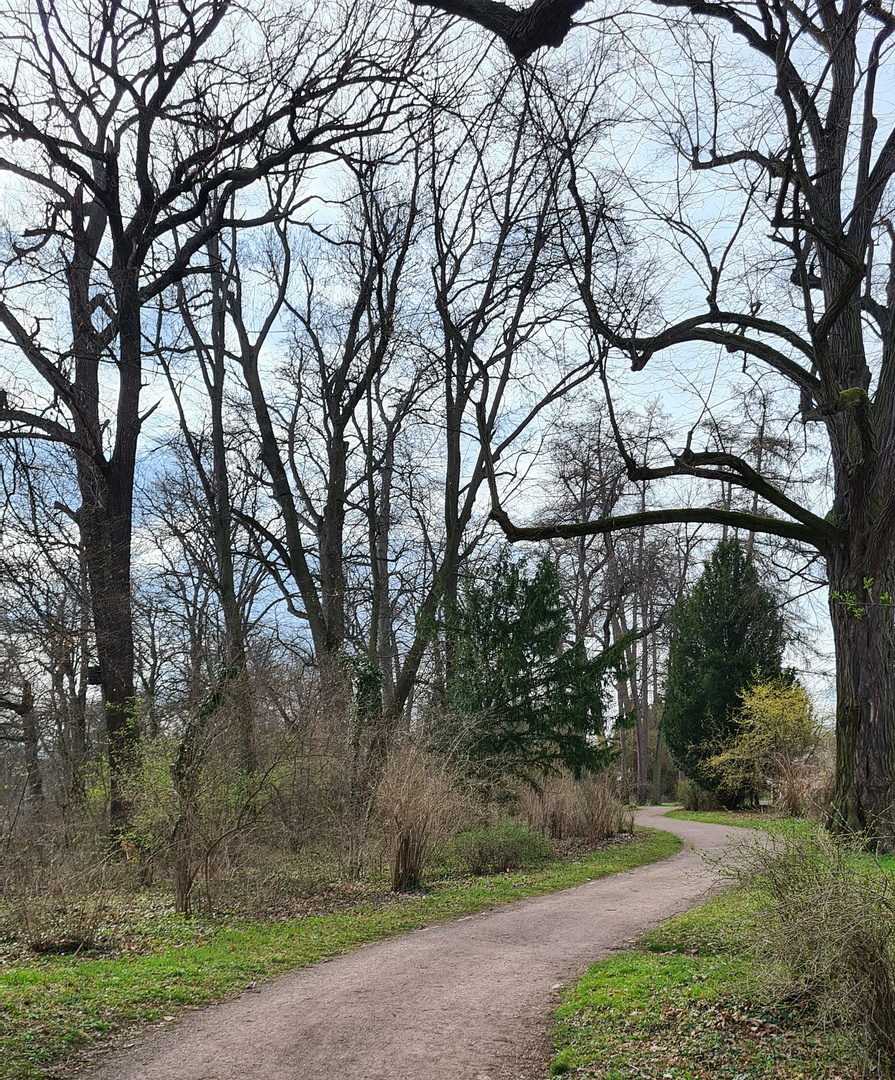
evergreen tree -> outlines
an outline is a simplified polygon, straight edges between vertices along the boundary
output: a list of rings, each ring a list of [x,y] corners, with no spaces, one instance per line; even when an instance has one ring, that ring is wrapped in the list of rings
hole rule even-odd
[[[491,784],[517,778],[536,785],[539,778],[567,768],[579,775],[582,770],[602,770],[614,756],[604,734],[603,690],[608,682],[618,677],[626,640],[594,658],[588,658],[583,641],[568,645],[571,620],[554,563],[544,556],[531,574],[525,561],[512,561],[504,549],[487,581],[466,580],[449,629],[452,645],[452,661],[446,689],[446,710],[437,727],[437,742],[455,752],[479,778]]]
[[[686,775],[710,791],[716,791],[727,806],[741,803],[746,791],[717,791],[717,774],[704,765],[734,733],[742,692],[755,683],[780,678],[785,635],[783,620],[773,593],[760,583],[755,567],[737,540],[720,543],[711,554],[692,592],[678,603],[670,619],[671,637],[662,732],[673,758]]]

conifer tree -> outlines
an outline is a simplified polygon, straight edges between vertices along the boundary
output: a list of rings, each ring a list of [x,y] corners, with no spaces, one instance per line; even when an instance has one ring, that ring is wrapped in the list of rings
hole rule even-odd
[[[755,683],[780,678],[785,635],[783,620],[773,593],[761,583],[754,565],[738,540],[717,544],[693,590],[678,603],[670,619],[671,637],[663,721],[664,738],[675,761],[685,774],[707,790],[716,791],[717,775],[704,764],[734,732],[742,692]],[[746,792],[717,792],[725,804],[740,804]]]
[[[445,715],[438,725],[437,739],[443,746],[449,743],[474,774],[489,782],[520,779],[536,785],[540,778],[570,768],[577,776],[584,770],[602,770],[614,755],[605,737],[604,686],[619,676],[626,640],[591,658],[581,640],[569,645],[571,616],[562,595],[556,565],[545,556],[531,573],[525,560],[512,561],[504,549],[486,580],[466,580],[449,631],[452,642],[452,661],[447,686]]]

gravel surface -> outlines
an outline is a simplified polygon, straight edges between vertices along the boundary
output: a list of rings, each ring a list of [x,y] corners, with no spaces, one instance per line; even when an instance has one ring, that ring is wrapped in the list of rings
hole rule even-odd
[[[645,931],[696,904],[709,890],[713,876],[701,857],[726,858],[751,831],[663,818],[663,808],[639,810],[636,823],[672,831],[685,841],[682,852],[660,862],[577,887],[393,938],[274,980],[231,1001],[190,1014],[164,1030],[140,1035],[131,1049],[115,1053],[82,1076],[94,1080],[544,1080],[552,1054],[548,1034],[561,988],[581,975],[590,964],[631,943]]]

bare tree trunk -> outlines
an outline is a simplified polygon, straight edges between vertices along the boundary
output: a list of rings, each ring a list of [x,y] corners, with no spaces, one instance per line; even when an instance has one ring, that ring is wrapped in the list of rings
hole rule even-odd
[[[204,363],[206,357],[200,353],[210,402],[213,452],[212,499],[216,555],[218,567],[218,589],[224,617],[226,640],[226,662],[236,670],[232,684],[232,697],[237,719],[239,752],[242,770],[249,775],[257,769],[253,712],[247,664],[243,615],[238,602],[234,571],[232,515],[223,412],[226,369],[226,328],[227,300],[219,237],[216,233],[209,241],[208,248],[211,267],[212,311],[212,347],[207,368]]]
[[[652,664],[653,700],[656,711],[656,738],[653,769],[653,788],[652,801],[655,806],[661,804],[662,798],[663,763],[662,752],[664,743],[662,729],[662,706],[659,689],[659,648],[658,637],[655,633],[651,635],[652,647]]]
[[[136,761],[139,732],[135,717],[134,658],[133,628],[131,618],[131,538],[130,485],[133,481],[133,462],[123,462],[120,472],[113,464],[101,470],[80,460],[79,469],[83,502],[78,514],[90,581],[94,631],[104,699],[106,747],[109,765],[110,799],[110,824],[114,832],[128,825],[130,809],[125,787]]]
[[[79,642],[78,667],[76,678],[76,696],[70,722],[70,743],[72,792],[75,800],[82,800],[85,794],[84,771],[88,757],[87,704],[90,628],[90,613],[88,573],[83,548],[79,545],[79,605],[80,611],[78,633]]]
[[[74,385],[70,387],[73,422],[78,438],[74,455],[81,503],[76,515],[89,585],[94,634],[104,700],[106,750],[109,768],[110,824],[113,834],[127,825],[131,812],[125,786],[135,766],[139,733],[135,715],[135,656],[131,601],[132,509],[137,447],[141,424],[139,407],[142,378],[141,309],[136,268],[130,264],[130,243],[119,236],[113,241],[110,274],[118,320],[118,396],[112,454],[104,451],[104,426],[101,419],[99,373],[104,350],[92,323],[91,273],[107,216],[94,206],[84,208],[79,194],[72,210],[72,256],[67,272],[75,371]],[[118,177],[110,167],[102,176],[113,204],[118,198]]]
[[[664,743],[660,724],[657,730],[654,758],[653,770],[652,801],[653,805],[660,805],[662,800],[663,762],[662,755],[662,751]]]
[[[23,687],[22,704],[19,711],[22,725],[22,738],[25,757],[27,798],[33,810],[38,811],[42,808],[44,800],[43,783],[39,757],[39,735],[30,683],[26,682]]]
[[[396,668],[392,619],[389,556],[395,457],[395,438],[399,421],[383,416],[385,441],[380,462],[376,463],[374,451],[376,436],[373,414],[374,387],[371,387],[367,400],[367,456],[368,520],[371,576],[371,606],[369,655],[382,675],[382,706],[384,715],[393,715]],[[377,475],[379,482],[378,493],[376,487]]]
[[[642,636],[640,654],[639,705],[637,721],[637,800],[639,805],[643,805],[647,802],[648,779],[650,706],[649,705],[649,648],[647,639]],[[649,623],[648,600],[644,594],[645,583],[641,583],[641,631],[643,634]]]
[[[830,606],[836,652],[837,718],[836,791],[828,822],[834,831],[864,832],[891,848],[895,845],[895,705],[893,701],[891,672],[895,669],[895,621],[891,604],[878,599],[882,590],[877,586],[872,597],[865,591],[861,575],[837,569],[838,560],[830,559],[831,584],[839,599],[831,598]]]

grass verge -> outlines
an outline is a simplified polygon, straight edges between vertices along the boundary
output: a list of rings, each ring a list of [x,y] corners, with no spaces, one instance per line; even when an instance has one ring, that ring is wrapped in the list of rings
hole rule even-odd
[[[640,829],[632,842],[529,869],[494,876],[438,882],[424,892],[399,896],[380,903],[299,918],[259,921],[228,919],[186,921],[172,916],[168,906],[148,906],[141,927],[128,929],[129,952],[109,957],[84,956],[16,958],[0,967],[0,1080],[32,1080],[69,1074],[68,1067],[91,1044],[134,1026],[171,1023],[183,1009],[196,1008],[237,994],[250,983],[348,951],[365,943],[521,899],[540,895],[656,861],[679,850],[680,841],[669,833]]]
[[[698,811],[674,810],[665,815],[669,818],[721,825],[751,828],[770,828],[783,819],[775,815],[760,811]]]
[[[608,1080],[841,1080],[862,1075],[855,1045],[823,1028],[810,1013],[791,1006],[762,1004],[745,929],[752,901],[740,891],[718,897],[708,905],[663,925],[643,939],[636,949],[595,965],[568,995],[557,1014],[559,1024],[555,1037],[558,1052],[551,1067],[551,1075]]]

